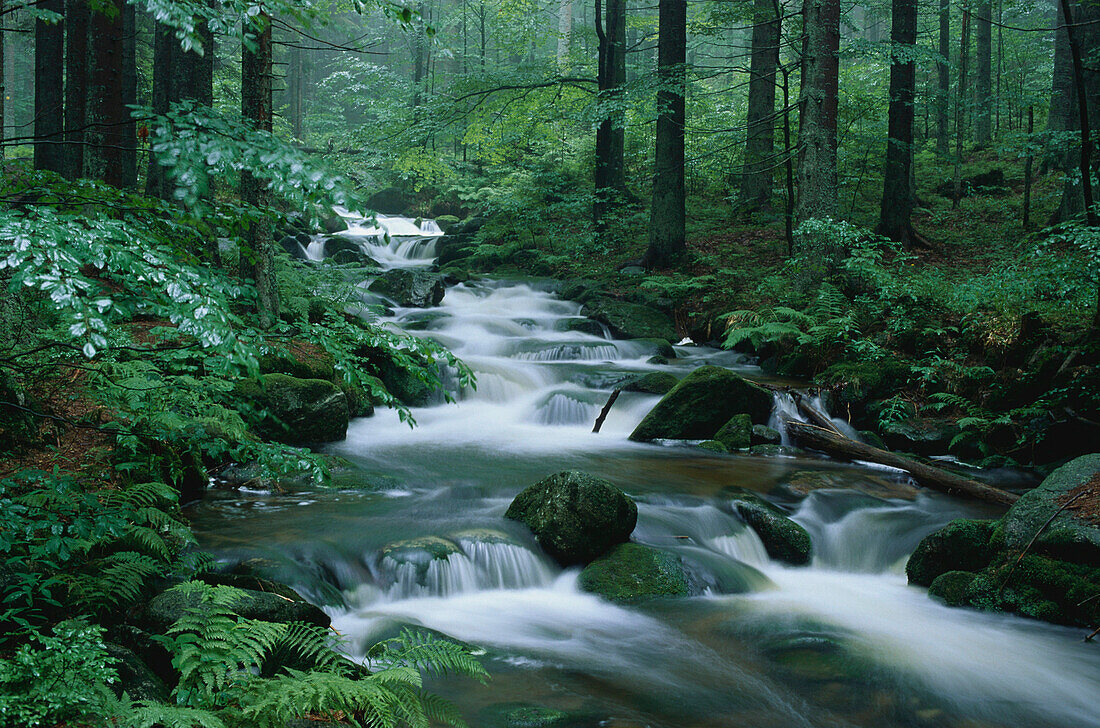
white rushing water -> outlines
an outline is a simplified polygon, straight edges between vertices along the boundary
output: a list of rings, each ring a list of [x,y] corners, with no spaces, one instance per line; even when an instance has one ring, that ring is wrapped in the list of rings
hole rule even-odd
[[[679,347],[672,366],[649,365],[654,346],[565,330],[582,308],[530,283],[474,281],[449,288],[440,306],[430,310],[397,308],[383,323],[420,322],[418,333],[446,345],[476,372],[477,388],[462,389],[456,403],[413,408],[417,428],[406,427],[391,410],[352,423],[346,441],[332,448],[369,471],[399,480],[366,498],[342,494],[254,519],[253,539],[268,539],[275,553],[294,540],[319,539],[330,545],[297,559],[313,563],[324,553],[325,565],[309,569],[343,592],[342,603],[330,607],[335,626],[359,655],[399,624],[422,625],[488,650],[495,691],[576,707],[580,698],[621,721],[605,725],[696,726],[827,726],[989,728],[1100,726],[1096,697],[1100,681],[1100,649],[1083,643],[1078,632],[1018,618],[943,607],[904,581],[903,564],[920,538],[955,517],[970,515],[968,507],[940,495],[922,495],[915,500],[883,500],[843,488],[844,480],[890,480],[892,474],[806,459],[719,457],[697,451],[631,443],[626,438],[658,397],[623,393],[599,434],[591,434],[593,421],[613,388],[630,373],[664,370],[683,373],[705,362],[756,372],[734,355],[702,347]],[[521,528],[501,518],[512,496],[543,474],[576,466],[610,477],[632,493],[640,505],[636,540],[679,554],[702,586],[702,597],[636,607],[617,606],[578,589],[576,570],[562,570],[545,558]],[[826,468],[842,488],[814,492],[799,503],[792,517],[810,532],[816,550],[813,565],[796,569],[771,561],[759,537],[738,520],[723,489],[733,485],[782,482],[785,473]],[[391,268],[429,265],[437,238],[429,221],[379,217],[379,227],[354,219],[346,236],[363,241],[367,254]],[[857,675],[805,675],[772,661],[776,644],[835,644],[860,666]],[[454,547],[442,558],[382,549],[390,541],[428,535],[444,537]],[[470,710],[491,699],[457,687],[451,697]],[[802,419],[791,399],[780,396],[775,410]],[[236,539],[240,521],[227,519],[225,529]],[[503,529],[488,538],[475,530]]]

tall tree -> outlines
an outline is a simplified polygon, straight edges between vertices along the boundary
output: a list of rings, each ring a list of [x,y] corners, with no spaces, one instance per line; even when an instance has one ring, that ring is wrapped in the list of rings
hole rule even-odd
[[[951,55],[950,40],[950,0],[939,0],[939,50],[940,58],[937,63],[938,81],[938,90],[936,102],[936,150],[941,155],[946,156],[949,150],[950,134],[949,124],[950,88],[949,60]]]
[[[953,207],[957,207],[962,195],[962,181],[961,170],[967,118],[968,78],[969,62],[970,28],[970,12],[965,6],[962,13],[960,34],[961,40],[958,83],[956,96],[954,182]]]
[[[121,86],[122,102],[125,108],[125,120],[122,131],[123,148],[120,153],[120,160],[122,167],[122,182],[124,187],[132,188],[137,186],[137,142],[136,123],[129,107],[137,104],[136,33],[137,35],[135,6],[127,2],[122,7],[122,51]]]
[[[890,74],[890,88],[888,134],[883,192],[878,230],[881,234],[910,248],[914,238],[911,219],[913,204],[911,183],[915,84],[915,65],[913,57],[917,30],[917,0],[892,0],[892,20],[891,39],[894,53]]]
[[[87,97],[84,166],[86,175],[115,186],[123,186],[128,177],[124,169],[125,129],[130,115],[123,103],[122,79],[123,43],[123,29],[122,6],[125,0],[106,0],[100,4],[102,9],[92,12],[89,25],[88,47],[89,65],[87,77]]]
[[[747,137],[744,166],[740,181],[739,197],[745,211],[770,209],[775,168],[774,141],[776,74],[779,58],[780,20],[777,15],[777,6],[774,0],[756,0],[754,6],[747,119]]]
[[[816,218],[837,218],[837,120],[839,85],[839,31],[840,9],[839,0],[804,0],[803,10],[805,31],[803,47],[803,77],[801,105],[801,125],[799,136],[798,198],[795,213],[797,223]]]
[[[66,75],[64,124],[65,128],[65,175],[71,179],[79,178],[84,172],[84,129],[86,121],[89,10],[86,0],[65,0],[66,22],[65,75]]]
[[[657,95],[656,166],[653,187],[649,244],[645,259],[646,267],[667,267],[685,250],[686,202],[685,169],[686,75],[687,40],[686,5],[685,0],[659,0],[658,76],[661,84]]]
[[[273,127],[272,100],[272,31],[270,18],[264,11],[252,17],[242,53],[242,115],[252,123],[256,129],[271,132]],[[253,280],[257,293],[257,309],[262,327],[267,328],[274,324],[279,314],[278,294],[275,282],[272,222],[265,215],[259,215],[249,225],[240,262],[242,276]],[[241,175],[241,200],[264,213],[270,202],[265,183],[246,170]]]
[[[594,181],[595,199],[593,212],[597,228],[602,229],[604,218],[615,197],[625,193],[625,142],[624,115],[621,108],[621,94],[626,75],[625,50],[626,0],[607,0],[606,15],[602,11],[602,0],[596,0],[595,26],[598,40],[598,92],[603,104],[609,107],[597,129]]]
[[[51,23],[39,18],[35,24],[34,162],[35,169],[62,173],[64,169],[63,127],[64,111],[63,69],[64,65],[64,24],[62,20],[64,9],[64,0],[40,0],[38,8],[57,14]]]
[[[565,70],[568,65],[572,32],[573,10],[573,0],[559,0],[558,7],[558,29],[557,62],[559,69]]]
[[[2,143],[6,138],[6,100],[7,96],[6,77],[6,51],[5,44],[6,40],[4,32],[0,32],[0,160],[4,160],[4,147]],[[0,17],[4,17],[6,0],[0,0]]]
[[[976,141],[979,147],[986,147],[992,142],[992,18],[992,4],[990,0],[982,0],[976,11],[976,45],[975,54],[976,64],[975,97],[976,119],[975,129]]]
[[[1064,222],[1084,212],[1090,225],[1095,225],[1095,211],[1089,208],[1093,201],[1091,177],[1100,169],[1100,158],[1094,157],[1093,131],[1100,126],[1100,68],[1094,59],[1100,58],[1100,7],[1087,0],[1078,0],[1074,3],[1062,0],[1061,8],[1069,70],[1069,100],[1065,130],[1078,132],[1076,141],[1069,146],[1064,162],[1067,173],[1059,206],[1050,222]]]

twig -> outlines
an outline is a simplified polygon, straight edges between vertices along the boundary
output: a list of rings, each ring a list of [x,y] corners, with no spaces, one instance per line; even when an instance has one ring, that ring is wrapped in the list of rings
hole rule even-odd
[[[611,408],[617,399],[623,388],[618,388],[613,391],[594,424],[593,433],[599,433],[602,426]]]

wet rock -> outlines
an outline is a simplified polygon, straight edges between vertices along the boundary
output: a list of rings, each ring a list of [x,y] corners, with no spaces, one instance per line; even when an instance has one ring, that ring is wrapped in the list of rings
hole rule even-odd
[[[514,703],[500,703],[487,706],[478,712],[478,724],[483,728],[571,728],[576,725],[566,712],[534,704],[512,702]]]
[[[655,355],[646,360],[646,363],[651,365],[666,366],[671,362],[666,357]]]
[[[749,414],[739,414],[733,416],[715,435],[714,439],[722,443],[729,451],[744,449],[750,446],[753,426]]]
[[[949,606],[965,606],[969,601],[969,589],[977,577],[975,573],[968,571],[956,570],[946,572],[936,577],[931,583],[928,591],[929,595],[939,599]]]
[[[397,269],[385,272],[369,286],[369,290],[387,297],[401,306],[424,308],[439,305],[445,294],[445,286],[440,275],[418,270]]]
[[[859,665],[851,657],[847,649],[837,640],[827,636],[814,635],[795,637],[774,642],[767,649],[769,656],[787,672],[798,679],[817,682],[857,680],[862,677]]]
[[[415,571],[417,583],[424,583],[428,568],[433,561],[445,561],[453,554],[461,553],[461,549],[453,541],[435,536],[426,536],[417,538],[403,540],[389,544],[382,549],[381,554],[384,561],[389,560],[397,567],[408,565]]]
[[[890,422],[883,427],[882,434],[888,449],[927,455],[942,454],[948,452],[950,444],[961,430],[955,422],[941,418],[911,417],[905,420]]]
[[[126,647],[108,642],[104,645],[108,655],[116,661],[113,667],[119,679],[111,687],[120,697],[124,692],[134,701],[168,702],[169,689],[151,668],[142,661],[138,655]]]
[[[574,331],[600,337],[604,337],[604,329],[603,325],[596,321],[586,318],[566,319],[563,324],[563,329],[567,331]]]
[[[637,522],[637,507],[633,500],[608,481],[577,471],[567,471],[550,476],[524,490],[512,502],[506,513],[506,518],[522,522],[530,528],[541,546],[550,556],[563,565],[587,564],[617,544],[627,541]]]
[[[282,249],[293,259],[298,260],[306,260],[307,256],[295,236],[285,236],[280,239],[279,244]]]
[[[293,601],[273,593],[248,590],[241,590],[239,598],[229,606],[241,618],[275,622],[304,622],[324,628],[330,626],[331,620],[327,614],[313,605],[303,601]],[[137,625],[155,634],[162,634],[174,623],[187,614],[189,610],[201,607],[201,594],[173,589],[155,596],[140,612]]]
[[[597,294],[600,290],[600,286],[597,282],[586,279],[574,279],[561,282],[558,293],[561,298],[576,301],[580,303],[585,303]]]
[[[303,445],[344,440],[349,420],[349,410],[346,395],[332,382],[319,379],[303,379],[283,374],[265,374],[257,380],[244,380],[237,383],[235,393],[239,399],[251,406],[241,413],[264,437],[291,445]]]
[[[332,381],[335,377],[334,359],[331,354],[316,346],[305,344],[296,344],[286,350],[269,352],[259,359],[260,374],[283,374],[302,379],[317,379]]]
[[[414,370],[400,366],[386,355],[375,360],[375,367],[379,378],[385,386],[388,392],[401,402],[409,406],[424,406],[433,402],[439,394],[439,390],[428,383]]]
[[[774,444],[763,444],[761,445],[755,445],[750,447],[750,454],[753,455],[771,457],[769,456],[792,455],[798,453],[797,449]]]
[[[415,204],[415,198],[409,193],[397,187],[388,187],[372,194],[366,201],[366,205],[371,211],[387,215],[402,215]]]
[[[771,558],[794,565],[804,565],[809,563],[812,557],[812,543],[808,532],[801,526],[790,519],[773,504],[748,491],[735,492],[731,494],[731,505],[742,520],[757,533]]]
[[[348,230],[349,227],[347,221],[341,216],[335,213],[323,216],[321,220],[321,228],[326,234],[333,235]]]
[[[623,391],[634,392],[639,392],[651,394],[664,395],[677,385],[679,381],[674,375],[664,372],[651,372],[629,382],[622,387]]]
[[[588,300],[582,312],[586,316],[607,325],[612,334],[619,338],[636,339],[654,338],[669,341],[676,339],[675,327],[671,317],[664,313],[648,306],[602,298]]]
[[[645,441],[656,439],[710,439],[736,414],[748,414],[752,422],[765,423],[770,416],[773,399],[770,392],[746,380],[729,370],[709,365],[694,370],[666,395],[646,416],[630,436],[630,440]]]
[[[691,593],[689,580],[680,558],[673,554],[635,543],[623,543],[587,566],[580,575],[579,584],[583,590],[595,593],[615,602],[630,603],[652,598],[685,596]]]
[[[298,592],[288,585],[255,575],[229,572],[230,573],[206,573],[198,575],[196,579],[212,586],[228,586],[240,589],[270,593],[297,602],[307,602]]]
[[[728,447],[720,441],[716,440],[705,440],[697,445],[698,448],[718,453],[726,454],[730,451]]]
[[[448,233],[460,223],[460,218],[454,215],[444,214],[443,215],[439,215],[434,218],[438,226],[446,233]]]
[[[918,545],[906,565],[906,572],[910,583],[928,586],[939,576],[949,571],[963,570],[968,571],[979,571],[989,564],[994,552],[989,543],[995,522],[969,519],[957,519],[949,523],[943,528],[924,538]]]
[[[668,360],[675,359],[677,356],[675,350],[668,340],[656,338],[642,338],[635,341],[647,344],[653,347],[653,355],[662,357]]]
[[[778,431],[766,425],[760,424],[756,424],[751,427],[750,444],[754,446],[765,445],[780,445],[782,441],[782,436]]]

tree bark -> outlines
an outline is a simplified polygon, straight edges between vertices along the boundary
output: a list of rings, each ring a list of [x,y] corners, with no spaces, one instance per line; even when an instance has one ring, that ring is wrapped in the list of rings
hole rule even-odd
[[[746,150],[739,194],[741,208],[747,212],[770,209],[775,165],[774,141],[776,76],[779,56],[780,20],[777,16],[774,0],[755,0],[748,99]]]
[[[65,72],[67,81],[65,89],[65,176],[70,179],[77,179],[84,174],[84,151],[87,92],[89,10],[85,0],[66,0],[66,33]]]
[[[957,207],[962,195],[962,182],[961,169],[966,128],[966,110],[968,94],[968,79],[970,24],[970,12],[964,8],[961,23],[961,40],[958,87],[956,96],[954,185],[953,207]]]
[[[603,102],[617,107],[608,112],[597,128],[594,179],[595,198],[593,210],[593,217],[598,230],[603,231],[605,216],[614,205],[616,196],[625,193],[625,143],[624,114],[618,107],[621,101],[622,86],[625,82],[625,38],[626,0],[607,0],[606,13],[601,17],[602,1],[596,0],[596,26],[598,41],[598,94]]]
[[[89,65],[87,77],[87,100],[86,111],[87,127],[85,133],[85,175],[121,188],[125,182],[122,154],[126,144],[125,129],[130,114],[124,106],[122,89],[123,39],[122,0],[105,0],[106,12],[92,12],[90,18],[88,43]]]
[[[837,121],[839,82],[839,30],[840,8],[839,0],[804,0],[803,8],[805,32],[803,60],[803,75],[799,140],[800,155],[798,173],[799,188],[795,216],[797,223],[819,218],[836,218],[838,214],[837,191]]]
[[[4,147],[2,143],[6,138],[6,100],[7,96],[6,79],[6,39],[4,33],[0,31],[0,163],[5,157]],[[1,17],[5,9],[6,0],[0,0],[0,15]]]
[[[989,0],[983,0],[977,8],[976,29],[976,74],[975,95],[976,117],[975,131],[978,148],[986,148],[992,141],[992,4]]]
[[[667,267],[685,250],[686,194],[684,172],[685,155],[686,91],[686,2],[682,0],[659,0],[659,30],[658,73],[661,85],[657,95],[656,166],[653,187],[649,244],[645,259],[646,267]]]
[[[913,203],[911,184],[915,82],[915,68],[912,52],[915,48],[917,28],[917,0],[893,0],[891,39],[896,51],[905,55],[892,61],[890,75],[890,91],[888,133],[883,192],[878,233],[903,244],[908,249],[913,241],[911,218]]]
[[[558,28],[557,61],[559,71],[568,69],[572,31],[573,9],[573,0],[559,0],[558,15]]]
[[[1010,505],[1019,499],[1017,495],[927,464],[853,440],[817,426],[788,420],[787,430],[791,437],[805,447],[820,451],[834,457],[870,462],[900,469],[907,472],[921,485],[953,495],[961,495],[989,502]]]
[[[121,167],[122,185],[127,188],[137,187],[137,127],[130,107],[137,104],[136,32],[136,17],[134,5],[127,3],[122,6],[122,67],[121,90],[124,118],[122,130],[123,147],[119,156]]]
[[[243,276],[253,280],[257,293],[257,310],[261,327],[267,328],[273,325],[279,314],[278,292],[275,284],[273,234],[271,223],[265,214],[270,203],[269,194],[263,181],[246,171],[241,174],[241,201],[256,208],[261,216],[250,224],[245,237],[245,248],[241,257],[241,271]],[[253,18],[249,32],[255,36],[251,43],[244,44],[242,55],[242,115],[252,123],[256,129],[270,132],[272,128],[272,35],[270,17],[262,12]]]
[[[1094,200],[1090,174],[1097,171],[1096,162],[1093,158],[1093,144],[1091,130],[1100,123],[1100,69],[1094,60],[1100,51],[1100,8],[1087,1],[1079,1],[1072,5],[1068,0],[1061,0],[1061,9],[1064,21],[1070,73],[1067,131],[1079,130],[1079,139],[1066,152],[1065,169],[1073,171],[1066,176],[1061,202],[1051,221],[1051,224],[1068,221],[1084,212],[1089,226],[1097,225],[1095,212],[1091,207]],[[1100,325],[1100,306],[1096,320]]]
[[[951,56],[950,39],[950,0],[940,0],[939,7],[939,53],[941,58],[937,64],[938,80],[938,88],[936,112],[936,118],[937,152],[944,157],[948,154],[950,138],[949,119],[950,91],[949,60]]]
[[[48,23],[40,19],[35,22],[34,168],[36,169],[61,173],[65,172],[63,135],[64,103],[63,71],[64,67],[64,20]],[[64,12],[64,0],[40,0],[38,7],[43,10],[48,10],[63,16]]]

